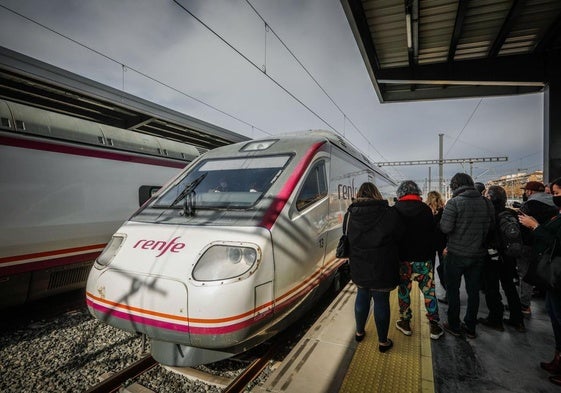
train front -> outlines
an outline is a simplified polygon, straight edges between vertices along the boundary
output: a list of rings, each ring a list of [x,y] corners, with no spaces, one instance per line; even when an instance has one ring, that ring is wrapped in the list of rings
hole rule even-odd
[[[270,230],[263,223],[276,202],[275,182],[288,176],[292,154],[259,155],[260,148],[249,143],[246,147],[226,147],[207,153],[156,195],[118,230],[92,268],[87,284],[87,304],[93,316],[117,328],[145,334],[151,338],[151,353],[159,363],[178,366],[190,366],[224,359],[247,349],[272,335],[267,328],[273,319],[274,283],[274,262]]]

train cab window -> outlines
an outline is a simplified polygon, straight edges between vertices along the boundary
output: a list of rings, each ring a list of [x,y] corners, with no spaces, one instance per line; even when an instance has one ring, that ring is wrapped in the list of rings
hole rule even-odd
[[[302,210],[326,196],[328,190],[325,166],[325,162],[323,161],[316,164],[309,173],[300,191],[296,200],[296,207],[298,210]]]
[[[153,202],[152,207],[174,207],[179,208],[189,201],[193,201],[197,209],[211,209],[234,208],[246,209],[251,207],[260,199],[276,180],[289,161],[292,156],[284,155],[275,156],[214,159],[204,160],[191,170],[179,182],[163,192],[161,196]]]

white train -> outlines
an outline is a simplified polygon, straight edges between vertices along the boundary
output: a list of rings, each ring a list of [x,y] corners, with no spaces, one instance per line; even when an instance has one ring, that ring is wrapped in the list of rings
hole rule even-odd
[[[335,249],[341,233],[342,217],[358,188],[364,181],[372,181],[388,196],[396,190],[393,181],[337,135],[324,131],[310,131],[262,140],[243,142],[215,149],[199,157],[120,227],[92,268],[86,287],[87,304],[92,315],[117,328],[146,334],[151,340],[151,354],[160,363],[177,366],[189,366],[217,361],[241,352],[269,338],[298,318],[316,302],[337,277],[338,269],[347,261],[335,258]]]
[[[0,221],[0,307],[11,306],[77,288],[84,288],[91,265],[117,229],[139,206],[139,193],[149,193],[166,182],[200,154],[195,147],[126,130],[116,128],[0,99]]]

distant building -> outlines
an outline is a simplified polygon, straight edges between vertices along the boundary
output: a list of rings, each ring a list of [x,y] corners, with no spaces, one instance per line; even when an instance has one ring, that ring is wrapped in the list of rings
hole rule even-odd
[[[523,191],[522,188],[528,181],[536,181],[543,182],[543,171],[539,170],[531,173],[518,173],[510,175],[503,176],[496,180],[492,180],[486,183],[486,187],[493,185],[497,185],[503,187],[507,194],[508,199],[522,200]]]

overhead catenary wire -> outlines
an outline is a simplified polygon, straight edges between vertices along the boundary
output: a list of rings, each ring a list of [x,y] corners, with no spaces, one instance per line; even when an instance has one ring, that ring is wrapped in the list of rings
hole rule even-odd
[[[337,132],[336,128],[307,105],[293,93],[286,88],[279,82],[273,78],[254,62],[250,59],[218,33],[184,6],[177,0],[173,0],[179,7],[187,13],[229,47],[250,64],[262,73],[271,81],[291,97],[313,114],[319,119],[326,125],[334,131]]]
[[[459,132],[454,141],[446,153],[446,157],[447,156],[458,140],[461,135],[464,131],[476,112],[480,105],[483,99],[482,97],[477,104],[469,117],[465,123],[461,131]]]
[[[218,112],[252,128],[260,131],[267,135],[271,136],[272,134],[252,124],[226,112],[208,103],[155,78],[135,68],[108,55],[77,40],[57,31],[54,29],[39,22],[4,5],[0,4],[0,8],[4,9],[59,36],[76,44],[104,58],[121,66],[123,73],[127,70],[130,70],[156,83],[180,94]],[[124,76],[122,84],[124,90]]]
[[[272,33],[288,52],[317,86],[318,86],[325,95],[328,98],[344,117],[344,129],[345,127],[345,122],[348,121],[354,128],[364,139],[372,148],[376,153],[382,157],[384,161],[388,161],[371,143],[367,137],[364,134],[356,125],[352,120],[343,110],[336,102],[326,90],[312,74],[288,46],[280,37],[276,32],[271,26],[269,22],[259,13],[249,0],[246,0],[247,3],[255,13],[262,21],[265,25],[268,30],[272,32]]]

